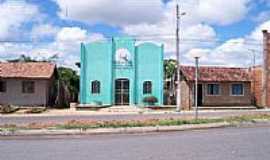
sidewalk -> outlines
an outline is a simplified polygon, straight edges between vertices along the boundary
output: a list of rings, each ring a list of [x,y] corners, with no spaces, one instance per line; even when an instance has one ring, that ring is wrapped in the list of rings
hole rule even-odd
[[[145,108],[137,108],[124,110],[114,111],[116,110],[111,110],[111,108],[105,108],[97,111],[89,110],[82,110],[62,109],[49,109],[43,113],[37,114],[27,114],[23,113],[27,110],[21,110],[11,114],[0,114],[0,116],[7,117],[38,117],[59,116],[89,116],[94,115],[92,116],[101,115],[146,115],[165,114],[182,114],[186,115],[186,114],[190,115],[194,113],[194,111],[193,110],[189,111],[185,111],[177,112],[173,109],[169,110],[153,110]],[[199,110],[199,113],[204,113],[202,114],[209,113],[238,113],[259,112],[270,112],[270,109],[254,109],[250,110],[244,109],[246,110]]]

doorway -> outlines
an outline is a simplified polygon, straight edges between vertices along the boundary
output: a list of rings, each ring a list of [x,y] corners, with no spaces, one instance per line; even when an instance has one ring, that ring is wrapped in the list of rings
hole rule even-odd
[[[130,87],[130,83],[128,79],[119,79],[115,80],[115,105],[129,105],[129,101],[130,97],[129,92]]]
[[[203,104],[203,85],[202,84],[198,84],[198,88],[197,97],[197,102],[198,106],[202,106]]]

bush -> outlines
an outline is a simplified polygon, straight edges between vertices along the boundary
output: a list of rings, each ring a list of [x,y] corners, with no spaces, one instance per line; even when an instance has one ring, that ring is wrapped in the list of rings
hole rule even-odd
[[[32,108],[26,111],[25,113],[31,114],[35,114],[42,113],[47,110],[45,109],[47,108],[41,107],[43,108],[39,107],[34,107],[36,108]]]
[[[4,105],[0,106],[0,113],[6,114],[13,113],[19,110],[19,108],[12,105]]]
[[[148,97],[144,97],[143,102],[149,104],[149,105],[153,105],[158,102],[158,99],[154,96],[146,96]]]

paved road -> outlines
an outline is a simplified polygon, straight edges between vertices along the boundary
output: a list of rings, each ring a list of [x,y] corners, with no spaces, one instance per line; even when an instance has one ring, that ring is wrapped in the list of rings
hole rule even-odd
[[[143,160],[227,160],[270,160],[270,126],[265,125],[252,128],[233,128],[191,131],[134,135],[119,135],[87,136],[77,137],[73,136],[65,137],[56,137],[52,138],[44,137],[23,137],[7,139],[0,138],[0,146],[1,150],[0,159],[3,160],[61,160]]]
[[[154,119],[161,118],[159,119],[174,118],[180,118],[193,117],[194,113],[192,112],[185,112],[181,113],[177,113],[159,114],[136,114],[106,115],[70,115],[62,116],[64,115],[54,116],[22,116],[12,116],[0,115],[0,125],[7,124],[28,124],[33,122],[40,123],[46,123],[50,122],[54,123],[59,123],[71,120],[128,120],[126,119],[135,120],[150,119]],[[270,111],[268,110],[259,110],[251,111],[241,110],[239,111],[220,111],[214,112],[212,111],[208,112],[204,111],[200,112],[200,117],[223,117],[237,115],[251,114],[260,113],[270,113]]]

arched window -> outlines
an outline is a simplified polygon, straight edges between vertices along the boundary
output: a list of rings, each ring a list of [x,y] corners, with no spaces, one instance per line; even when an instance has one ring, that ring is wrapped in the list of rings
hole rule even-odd
[[[94,94],[99,94],[100,92],[100,82],[96,80],[97,81],[92,81],[91,86],[91,93]]]
[[[150,81],[145,81],[143,84],[143,94],[151,94],[152,92],[152,82]]]

